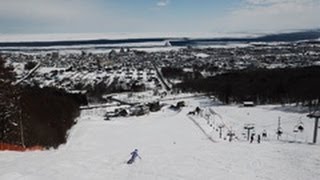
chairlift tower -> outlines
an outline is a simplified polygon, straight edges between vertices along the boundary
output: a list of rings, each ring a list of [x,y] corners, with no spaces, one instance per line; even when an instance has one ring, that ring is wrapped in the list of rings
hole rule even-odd
[[[254,124],[245,124],[244,127],[245,130],[246,128],[247,132],[247,139],[249,142],[250,138],[250,131],[254,129]]]
[[[283,132],[281,126],[281,117],[278,117],[278,126],[276,134],[277,134],[277,139],[278,141]]]
[[[224,128],[226,126],[222,124],[218,126],[219,130],[219,137],[221,140],[222,136],[222,128]]]
[[[315,118],[314,134],[313,141],[314,145],[317,141],[317,132],[319,127],[318,127],[320,115],[320,111],[316,111],[316,112],[311,113],[308,115],[306,116],[310,118]]]

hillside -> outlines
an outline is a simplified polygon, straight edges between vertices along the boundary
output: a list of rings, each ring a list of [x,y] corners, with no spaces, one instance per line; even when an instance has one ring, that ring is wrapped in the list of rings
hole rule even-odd
[[[77,124],[72,128],[67,144],[56,150],[23,153],[9,152],[0,152],[0,179],[10,180],[15,179],[104,179],[232,179],[312,179],[319,176],[320,160],[319,154],[320,150],[319,144],[315,145],[307,144],[312,141],[313,120],[308,119],[305,113],[288,112],[279,106],[274,105],[245,108],[234,106],[222,106],[204,97],[185,99],[187,107],[177,112],[170,110],[167,105],[159,112],[140,117],[116,118],[105,122],[102,117],[107,109],[83,110]],[[198,106],[204,109],[203,114],[210,109],[220,115],[211,119],[215,121],[214,127],[222,122],[227,125],[223,132],[223,137],[225,136],[228,128],[232,128],[239,139],[229,142],[218,138],[218,132],[212,129],[200,115],[189,116],[185,115]],[[263,140],[261,144],[247,142],[242,135],[242,128],[244,123],[254,123],[256,127],[256,133],[260,133],[262,129],[266,129],[268,133],[268,138]],[[139,153],[142,158],[132,165],[125,164],[129,157],[129,153],[135,148],[139,149]],[[278,142],[274,134],[279,116],[281,117],[282,126],[285,133]],[[299,120],[304,124],[304,132],[295,136],[292,130]],[[170,104],[177,101],[165,101]],[[208,140],[207,136],[211,137],[213,141]]]

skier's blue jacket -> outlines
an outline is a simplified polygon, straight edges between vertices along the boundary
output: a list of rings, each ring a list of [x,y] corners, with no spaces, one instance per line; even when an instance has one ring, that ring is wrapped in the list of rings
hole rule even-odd
[[[138,154],[138,150],[134,150],[136,151],[131,152],[131,159],[134,160],[135,160],[136,157],[139,157],[141,160],[141,158]]]
[[[141,159],[142,158],[138,155],[138,151],[136,148],[134,151],[129,154],[131,154],[131,158],[128,160],[127,164],[130,164],[134,163],[134,162],[137,156],[138,157]]]

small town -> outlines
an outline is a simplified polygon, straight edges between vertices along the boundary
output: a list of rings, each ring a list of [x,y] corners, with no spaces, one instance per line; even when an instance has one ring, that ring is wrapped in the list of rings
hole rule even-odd
[[[30,78],[25,82],[29,84],[35,83],[44,86],[59,87],[70,91],[77,90],[84,90],[90,86],[94,86],[103,82],[107,86],[113,85],[124,88],[122,90],[130,90],[134,84],[139,88],[142,86],[147,89],[162,88],[156,72],[164,67],[176,68],[188,72],[189,76],[193,77],[197,75],[203,77],[209,77],[235,70],[250,69],[260,69],[289,68],[315,66],[320,66],[320,42],[299,42],[297,43],[261,44],[252,44],[232,47],[210,47],[206,48],[200,47],[194,47],[182,48],[164,51],[147,51],[125,48],[108,50],[95,52],[94,49],[72,51],[60,50],[49,52],[39,50],[35,50],[31,52],[2,52],[2,57],[8,60],[9,64],[15,67],[18,77],[22,78],[34,67],[39,63],[39,70]]]

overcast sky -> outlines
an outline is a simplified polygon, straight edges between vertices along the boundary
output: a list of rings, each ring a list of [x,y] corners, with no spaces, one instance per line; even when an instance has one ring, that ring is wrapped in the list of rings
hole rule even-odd
[[[0,33],[6,34],[51,33],[122,33],[167,32],[184,33],[215,32],[275,32],[291,30],[312,29],[320,28],[320,0],[0,0]]]

